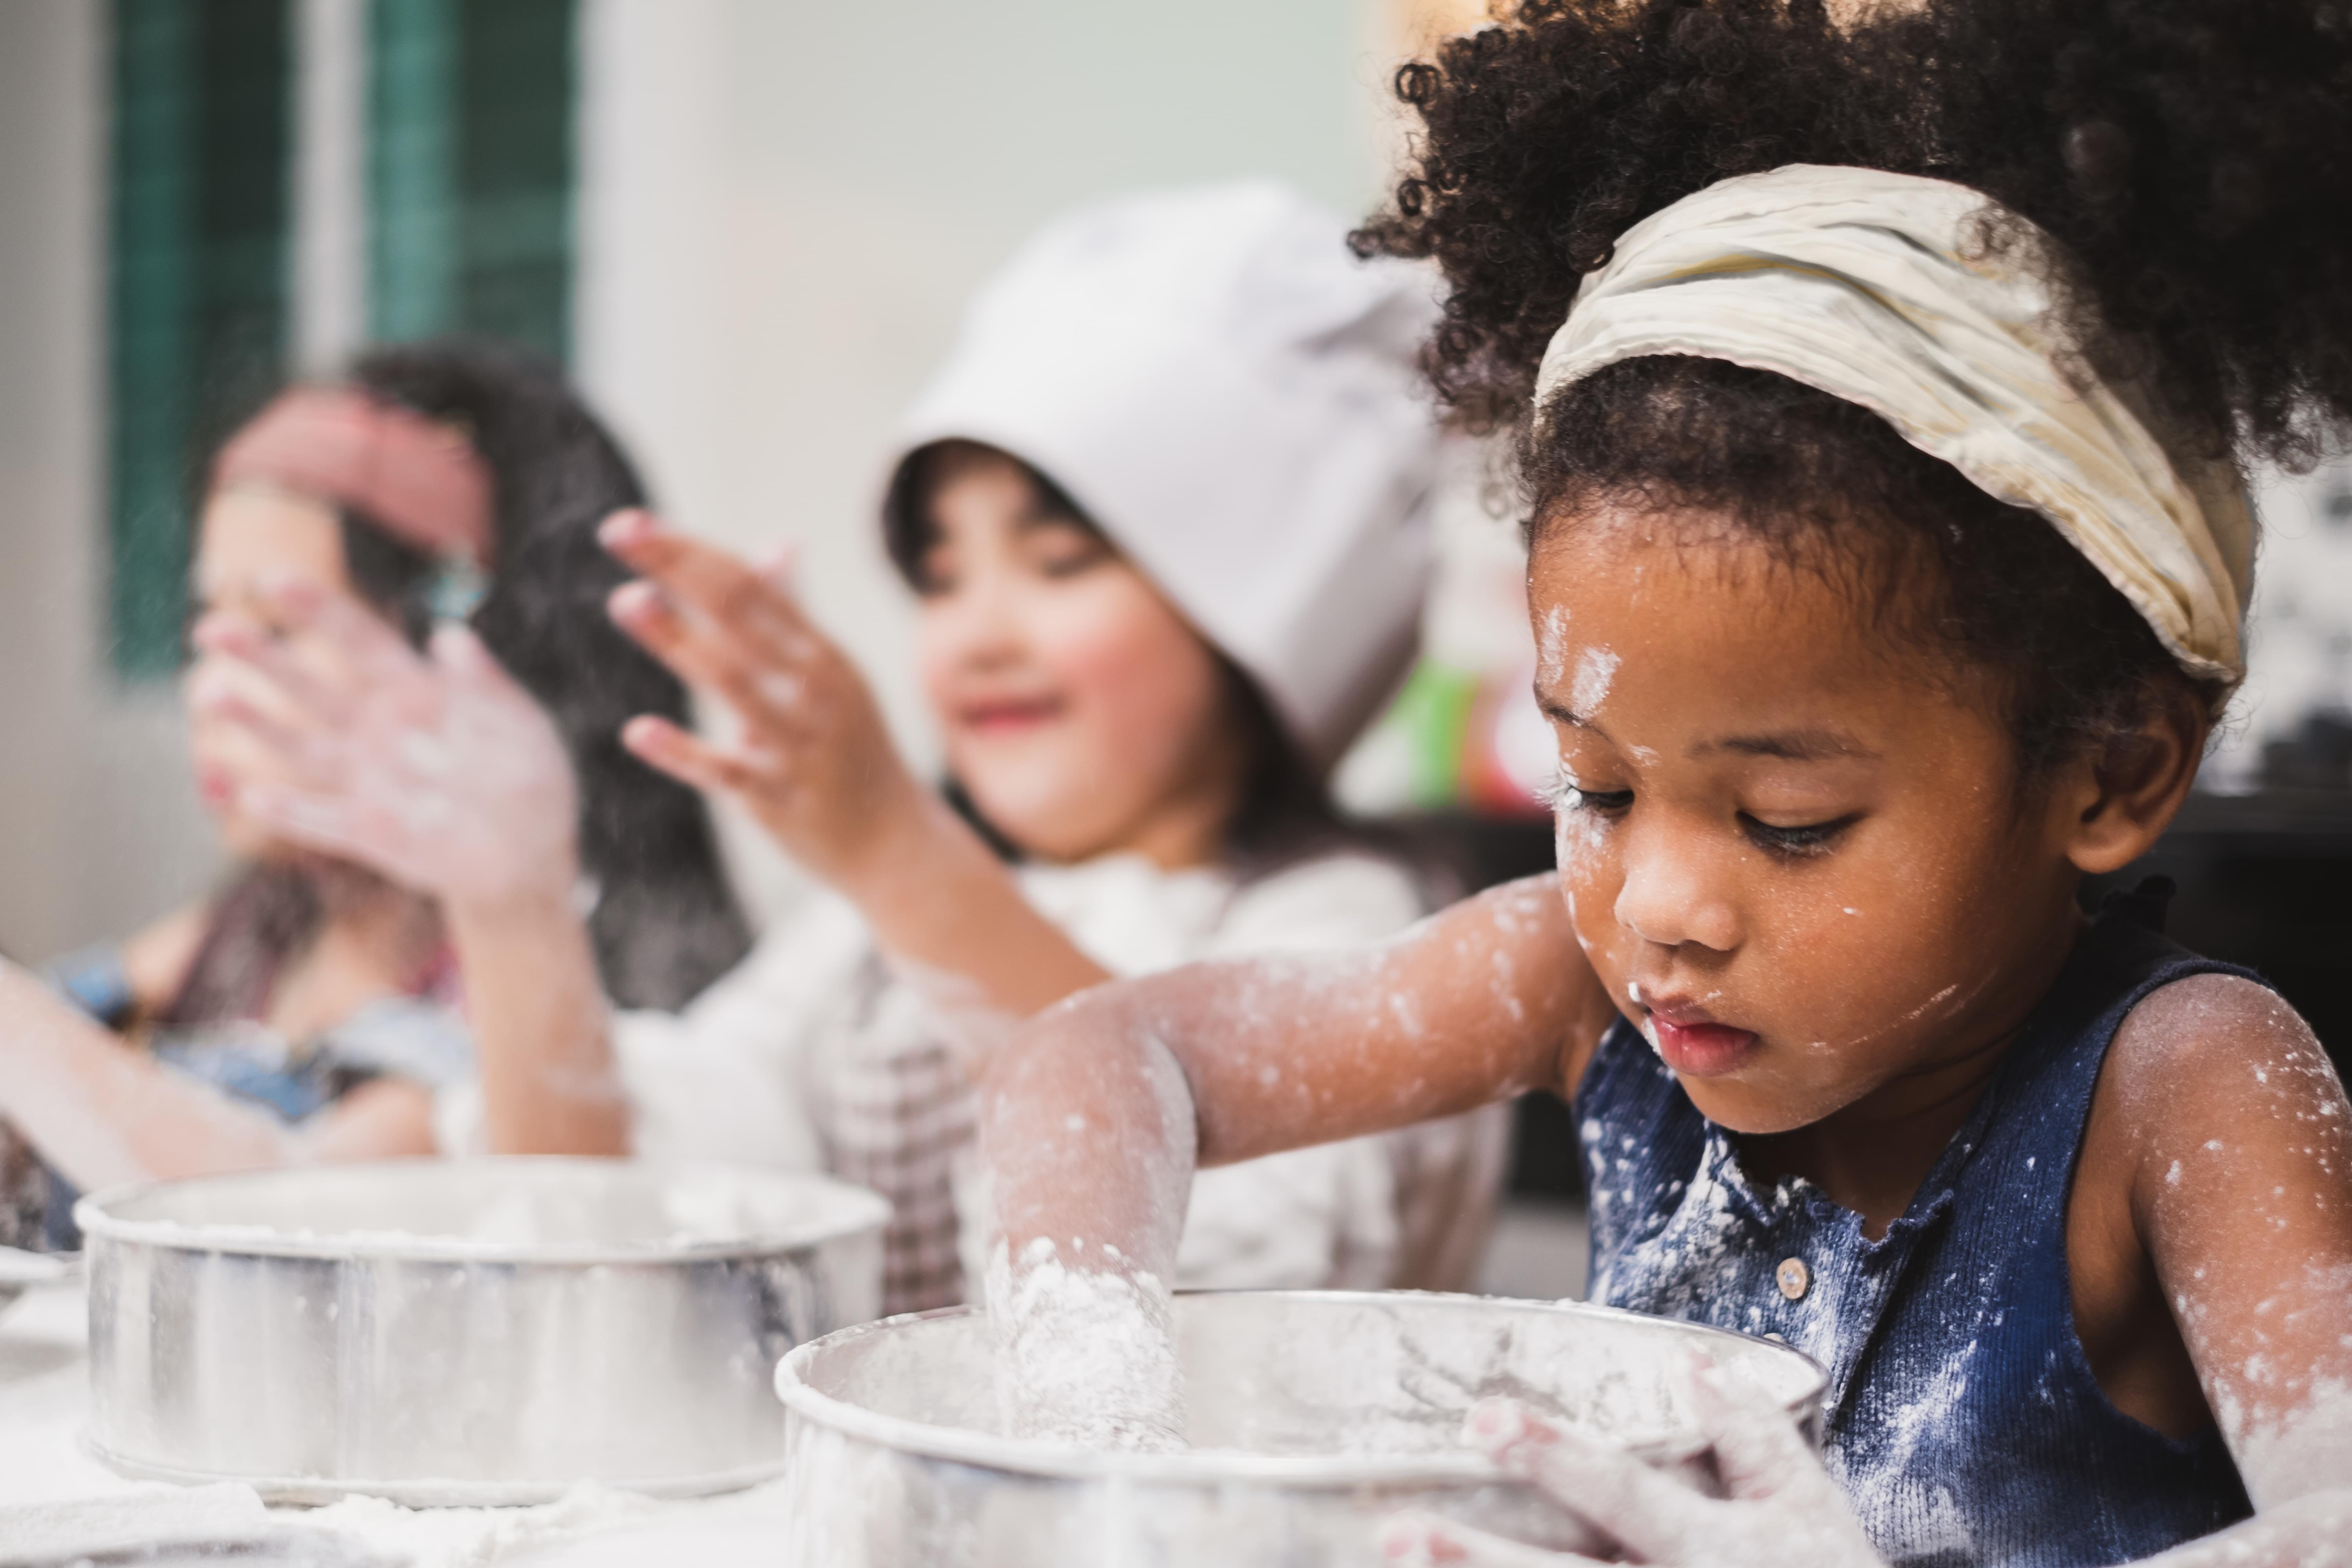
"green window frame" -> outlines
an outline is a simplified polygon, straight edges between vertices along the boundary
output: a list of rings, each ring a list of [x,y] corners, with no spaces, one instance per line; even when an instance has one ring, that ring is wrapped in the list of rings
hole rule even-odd
[[[282,382],[289,365],[293,297],[296,0],[113,0],[109,12],[112,135],[109,156],[107,623],[113,669],[129,682],[169,677],[183,658],[193,509],[207,455]],[[570,359],[576,177],[578,0],[369,0],[366,32],[365,164],[369,335],[383,342],[460,331],[509,338],[563,363]]]
[[[528,345],[559,363],[569,361],[576,179],[574,127],[578,78],[577,0],[372,0],[369,21],[370,328],[379,341],[399,341],[454,331],[499,336]]]
[[[110,151],[108,614],[114,668],[129,680],[167,676],[178,667],[184,640],[191,510],[204,456],[278,384],[285,359],[290,267],[290,10],[289,0],[114,0],[110,35],[113,136]]]

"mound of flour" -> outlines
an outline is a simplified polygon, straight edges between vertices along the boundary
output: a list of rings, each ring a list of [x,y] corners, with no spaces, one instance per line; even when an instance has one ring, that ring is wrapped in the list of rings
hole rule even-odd
[[[1149,1272],[1109,1272],[1070,1268],[1060,1260],[1052,1241],[1039,1237],[1024,1247],[1017,1278],[1001,1241],[991,1260],[987,1289],[996,1342],[998,1401],[1004,1435],[1066,1443],[1092,1449],[1162,1452],[1184,1447],[1181,1373],[1172,1335],[1172,1301],[1167,1284]]]

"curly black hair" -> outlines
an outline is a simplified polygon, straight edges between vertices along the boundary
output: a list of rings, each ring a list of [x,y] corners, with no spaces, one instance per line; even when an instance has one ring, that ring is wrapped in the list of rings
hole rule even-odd
[[[1355,235],[1359,252],[1435,258],[1452,287],[1425,363],[1441,395],[1473,429],[1518,428],[1520,471],[1540,527],[1600,499],[1726,510],[1792,549],[1832,532],[1876,540],[1881,564],[1929,590],[1912,598],[1912,628],[2000,677],[2028,773],[2188,692],[2211,715],[2227,690],[2184,676],[2126,600],[2040,519],[1991,500],[1863,410],[1780,377],[1717,362],[1665,356],[1627,361],[1560,390],[1539,423],[1528,417],[1537,366],[1584,275],[1606,263],[1618,236],[1643,218],[1719,180],[1798,163],[1857,165],[1941,178],[1980,190],[2059,241],[2057,329],[2087,367],[2144,388],[2168,438],[2185,451],[2305,462],[2343,437],[2352,398],[2352,9],[2336,0],[1918,0],[1832,19],[1820,0],[1521,0],[1504,23],[1454,40],[1398,72],[1397,93],[1423,121],[1412,162],[1389,208]],[[2015,243],[1988,221],[1982,245]]]

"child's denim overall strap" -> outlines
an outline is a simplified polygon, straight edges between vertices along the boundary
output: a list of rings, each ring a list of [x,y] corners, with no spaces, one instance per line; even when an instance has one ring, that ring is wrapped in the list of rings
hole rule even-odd
[[[1728,1136],[1702,1117],[1640,1035],[1621,1021],[1603,1040],[1575,1101],[1591,1204],[1592,1300],[1782,1339],[1815,1356],[1832,1374],[1824,1453],[1879,1548],[1896,1563],[2056,1568],[2128,1562],[2216,1529],[2250,1511],[2241,1479],[2215,1430],[2176,1442],[2115,1409],[2099,1388],[2075,1331],[2064,1243],[2068,1192],[2101,1062],[2121,1020],[2150,991],[2186,975],[2245,973],[2193,955],[2159,934],[2166,886],[2109,900],[1902,1216],[1875,1242],[1862,1237],[1860,1220],[1799,1177],[1761,1188],[1747,1180]]]

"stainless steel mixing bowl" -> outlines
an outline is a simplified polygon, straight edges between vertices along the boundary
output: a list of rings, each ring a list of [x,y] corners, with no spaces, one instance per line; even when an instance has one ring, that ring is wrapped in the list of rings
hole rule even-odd
[[[1590,1550],[1598,1545],[1567,1511],[1460,1447],[1459,1426],[1469,1405],[1490,1394],[1518,1395],[1706,1487],[1712,1476],[1686,1405],[1691,1352],[1704,1350],[1727,1375],[1761,1385],[1817,1441],[1824,1376],[1811,1360],[1779,1343],[1595,1307],[1417,1294],[1239,1292],[1178,1297],[1175,1327],[1185,1371],[1191,1451],[1167,1455],[1092,1454],[994,1436],[994,1392],[985,1321],[968,1309],[896,1319],[841,1331],[793,1351],[776,1369],[777,1390],[788,1408],[789,1563],[839,1568],[1307,1568],[1372,1562],[1371,1530],[1401,1507],[1428,1508],[1536,1545]]]
[[[541,1501],[584,1479],[665,1496],[709,1493],[752,1483],[781,1468],[784,1422],[769,1388],[769,1369],[785,1350],[878,1311],[884,1200],[822,1177],[725,1166],[562,1159],[496,1159],[324,1166],[166,1184],[100,1194],[77,1205],[89,1266],[92,1407],[88,1446],[117,1470],[176,1481],[245,1480],[278,1500],[320,1500],[361,1491],[418,1506]]]

